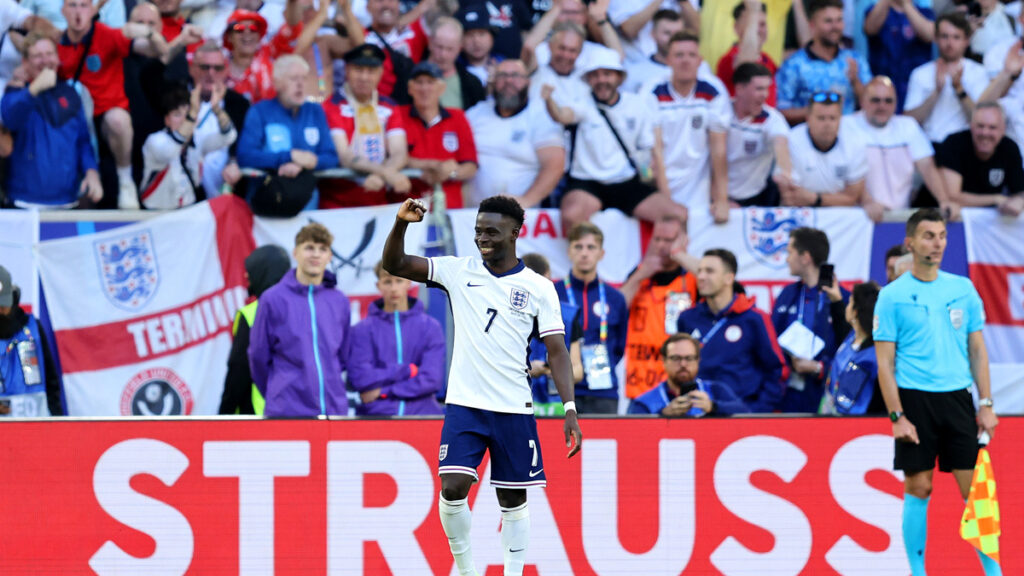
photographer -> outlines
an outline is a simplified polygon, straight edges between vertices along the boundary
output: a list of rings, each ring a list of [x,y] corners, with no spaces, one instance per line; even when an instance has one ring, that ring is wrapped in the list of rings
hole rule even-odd
[[[838,281],[834,278],[830,284],[821,288],[830,301],[830,316],[835,339],[841,342],[830,367],[820,413],[849,415],[886,414],[884,401],[879,391],[877,362],[871,330],[875,306],[880,288],[874,281],[855,285],[848,303],[845,302]]]

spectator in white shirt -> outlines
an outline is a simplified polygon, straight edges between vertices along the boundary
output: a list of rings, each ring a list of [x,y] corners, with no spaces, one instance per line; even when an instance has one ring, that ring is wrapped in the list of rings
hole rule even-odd
[[[496,66],[493,98],[477,104],[467,112],[477,149],[479,168],[474,182],[471,200],[476,204],[486,198],[499,194],[515,196],[525,208],[534,207],[551,194],[564,173],[565,159],[562,128],[550,118],[541,101],[529,98],[530,79],[521,60],[505,60]]]
[[[969,19],[974,32],[971,38],[970,47],[973,53],[982,56],[991,48],[997,44],[1008,39],[1015,38],[1014,19],[1004,10],[1003,3],[999,0],[978,0],[971,5],[977,5],[980,12],[978,15],[970,15]]]
[[[730,200],[740,206],[779,206],[779,185],[788,186],[791,180],[792,166],[789,155],[788,141],[789,127],[781,113],[774,108],[765,104],[771,89],[772,77],[771,71],[763,64],[748,62],[738,65],[733,73],[732,82],[735,87],[735,96],[732,102],[733,113],[727,138],[729,184],[728,188]],[[775,167],[774,181],[769,180],[774,163]]]
[[[589,90],[582,78],[583,70],[578,64],[585,40],[585,32],[583,27],[573,22],[565,21],[555,25],[548,43],[551,48],[551,55],[548,62],[534,70],[531,80],[530,98],[539,98],[541,87],[546,84],[554,85],[560,102],[566,103],[572,100],[585,97]],[[597,50],[606,50],[599,46]]]
[[[868,169],[864,145],[855,137],[841,132],[842,96],[835,92],[817,92],[811,96],[806,123],[794,127],[789,138],[790,154],[793,164],[793,185],[781,189],[782,205],[819,207],[860,205],[865,196],[865,179]]]
[[[202,138],[195,138],[197,119],[202,101],[202,87],[196,86],[190,94],[183,88],[172,89],[163,96],[165,129],[149,135],[143,146],[144,172],[141,196],[143,206],[148,209],[168,209],[179,208],[193,204],[206,198],[201,179],[203,157],[214,151],[227,148],[237,139],[237,131],[222,105],[225,90],[223,86],[216,88],[210,97],[210,108],[216,116],[218,130],[205,132]]]
[[[958,208],[947,202],[942,178],[934,160],[934,149],[918,123],[912,117],[896,114],[896,95],[892,81],[884,76],[876,76],[865,88],[861,101],[861,111],[851,116],[844,117],[842,130],[859,139],[866,148],[868,171],[866,179],[866,190],[874,204],[869,204],[869,211],[878,216],[878,210],[900,210],[910,208],[916,170],[920,175],[928,189],[944,208],[958,212]]]
[[[671,79],[656,86],[652,92],[658,105],[658,121],[655,133],[655,155],[664,161],[655,162],[658,189],[669,189],[674,201],[687,207],[689,211],[710,209],[715,221],[720,223],[727,221],[729,213],[727,151],[727,135],[731,113],[728,94],[699,79],[697,71],[702,60],[699,51],[699,37],[687,31],[673,35],[669,47],[668,61],[672,70]]]
[[[579,56],[576,60],[576,66],[582,69],[589,69],[600,52],[610,49],[618,53],[620,60],[624,57],[623,50],[616,31],[607,18],[606,9],[607,3],[590,2],[586,5],[579,0],[559,0],[554,3],[549,11],[537,22],[524,39],[522,58],[530,70],[546,65],[551,60],[552,47],[548,41],[549,34],[558,23],[570,22],[587,31],[588,21],[592,24],[591,31],[595,28],[600,31],[599,43],[584,39]]]
[[[656,48],[653,53],[639,60],[626,60],[627,77],[622,89],[631,92],[650,93],[655,86],[670,79],[672,71],[667,62],[669,46],[672,37],[676,34],[685,31],[684,18],[675,10],[662,8],[655,13],[651,21],[650,32],[651,40]],[[728,93],[725,85],[712,70],[708,63],[702,60],[698,68],[697,78],[710,84],[721,93]]]
[[[655,52],[655,46],[651,33],[652,19],[659,9],[666,9],[679,12],[687,30],[698,31],[700,27],[699,1],[692,0],[609,0],[608,17],[621,34],[627,64],[646,59]]]
[[[561,202],[562,228],[567,230],[605,208],[615,208],[630,216],[653,222],[668,214],[685,221],[686,209],[672,201],[667,190],[657,191],[650,184],[655,115],[651,96],[619,92],[619,88],[625,76],[625,70],[614,52],[606,52],[594,61],[583,76],[592,90],[591,97],[560,106],[552,96],[553,88],[548,84],[541,91],[551,117],[566,126],[577,124],[576,145],[571,160],[566,194]]]
[[[923,127],[930,141],[934,143],[942,142],[950,134],[967,129],[974,104],[979,101],[988,82],[984,68],[974,61],[964,57],[970,37],[970,26],[962,14],[954,12],[939,17],[936,21],[936,42],[939,54],[938,58],[914,69],[909,78],[908,91],[904,107],[905,114],[917,120]]]

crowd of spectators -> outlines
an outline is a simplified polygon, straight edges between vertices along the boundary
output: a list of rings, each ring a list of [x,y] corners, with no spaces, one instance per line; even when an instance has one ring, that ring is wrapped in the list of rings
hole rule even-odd
[[[873,301],[871,291],[849,294],[817,281],[828,252],[827,231],[795,231],[787,261],[798,282],[784,292],[770,318],[758,312],[736,281],[736,258],[726,250],[687,254],[686,221],[698,212],[725,223],[733,206],[859,206],[874,220],[910,207],[937,206],[955,220],[961,206],[992,206],[1013,217],[1024,211],[1024,95],[1021,3],[992,0],[590,0],[420,0],[322,0],[212,1],[142,0],[0,0],[0,172],[0,205],[6,208],[173,209],[229,193],[245,198],[257,214],[287,217],[306,209],[380,205],[444,189],[448,208],[471,207],[498,193],[513,196],[525,207],[560,207],[573,268],[558,285],[579,354],[581,410],[610,414],[619,389],[636,400],[669,378],[664,398],[685,398],[702,413],[783,410],[811,412],[831,393],[830,409],[841,412],[860,402],[827,389],[835,358],[858,357],[871,343],[860,323]],[[388,413],[434,409],[418,397],[436,392],[436,350],[403,347],[349,364],[342,333],[322,355],[347,368],[362,405],[385,402]],[[618,291],[596,276],[605,237],[588,220],[606,208],[649,222],[654,230],[645,256]],[[254,380],[258,395],[282,396],[308,410],[340,407],[340,398],[300,398],[278,388],[266,350],[275,325],[265,326],[253,309],[242,332],[263,357],[239,381]],[[363,322],[421,327],[422,310],[398,280],[378,270],[383,297]],[[300,270],[283,274],[292,293],[333,284],[329,275],[302,272],[320,261],[305,250],[325,243],[324,231],[309,231],[294,253]],[[289,291],[263,285],[266,315],[289,302]],[[390,331],[367,325],[362,345]],[[534,350],[535,376],[543,378],[543,350]],[[614,367],[624,361],[626,382],[619,384]],[[341,318],[348,303],[330,301]],[[736,397],[714,398],[723,385]],[[676,331],[694,336],[665,343]],[[321,172],[344,168],[349,176]]]

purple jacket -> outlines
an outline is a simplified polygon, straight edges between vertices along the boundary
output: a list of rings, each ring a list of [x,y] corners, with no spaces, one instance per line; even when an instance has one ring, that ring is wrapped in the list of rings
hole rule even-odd
[[[418,415],[443,414],[435,396],[442,386],[444,378],[446,355],[445,339],[440,324],[427,314],[419,301],[410,298],[410,309],[405,312],[391,313],[383,311],[383,300],[378,300],[368,307],[367,316],[352,329],[350,340],[348,374],[350,385],[359,392],[380,388],[382,397],[370,403],[358,405],[356,412],[361,415]],[[417,376],[410,378],[410,363],[418,367]]]
[[[348,414],[348,401],[341,375],[345,368],[346,341],[350,330],[350,306],[348,298],[336,288],[336,277],[327,271],[320,286],[304,286],[298,282],[293,268],[276,284],[262,294],[250,336],[248,355],[253,380],[266,400],[265,415],[269,417],[309,417],[323,414],[344,415]]]

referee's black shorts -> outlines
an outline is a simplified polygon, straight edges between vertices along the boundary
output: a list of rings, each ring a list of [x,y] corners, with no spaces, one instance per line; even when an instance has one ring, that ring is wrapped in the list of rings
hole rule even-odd
[[[968,389],[949,392],[927,392],[918,390],[899,388],[899,395],[905,415],[916,428],[920,444],[900,441],[895,442],[894,468],[909,473],[934,469],[937,457],[940,471],[947,472],[954,470],[971,470],[975,467],[978,450],[978,429],[972,397]]]

